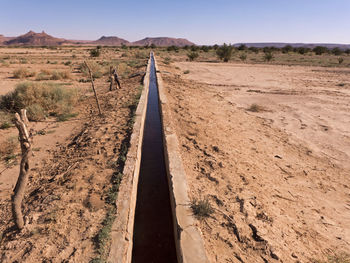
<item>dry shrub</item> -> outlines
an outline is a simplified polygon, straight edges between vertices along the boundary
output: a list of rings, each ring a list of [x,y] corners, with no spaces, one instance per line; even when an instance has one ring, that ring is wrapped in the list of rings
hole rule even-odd
[[[71,77],[70,72],[68,71],[52,71],[51,76],[51,80],[57,80],[66,79],[70,79]]]
[[[207,197],[203,199],[193,199],[190,204],[190,206],[194,215],[197,219],[203,219],[209,217],[214,213],[214,209],[211,205]]]
[[[1,142],[0,147],[0,159],[3,160],[7,160],[7,161],[15,158],[15,152],[17,149],[18,145],[18,141],[16,137],[10,137],[5,140],[6,141]]]
[[[102,68],[101,65],[100,65],[94,61],[89,61],[91,62],[88,62],[89,67],[92,72],[93,78],[99,78],[103,76]],[[88,69],[85,64],[86,63],[81,63],[79,67],[80,72],[86,77],[90,77]]]
[[[137,51],[134,55],[135,58],[140,59],[147,59],[149,56],[150,55],[146,52],[142,51]]]
[[[253,112],[259,112],[266,111],[266,108],[260,105],[254,103],[246,110]]]
[[[6,112],[0,111],[0,129],[5,129],[9,128],[13,126],[12,119],[12,114]]]
[[[31,120],[41,120],[50,115],[53,116],[58,116],[62,114],[66,114],[71,113],[73,107],[77,102],[79,98],[77,90],[54,83],[44,83],[24,82],[17,85],[16,89],[12,92],[5,95],[0,98],[0,108],[8,110],[8,111],[17,112],[24,108],[28,109],[28,118]]]
[[[30,72],[28,69],[24,68],[20,68],[16,70],[13,73],[13,77],[17,79],[23,79],[29,77],[31,77],[35,75],[35,72]]]
[[[329,256],[328,256],[327,260],[314,260],[311,262],[316,263],[350,263],[350,254],[343,252],[341,252],[335,255]]]
[[[122,76],[122,77],[126,77],[129,73],[130,75],[130,67],[125,63],[124,62],[120,63],[117,67],[117,70],[118,74]]]
[[[40,81],[43,80],[56,80],[67,79],[71,79],[71,73],[68,71],[60,71],[54,70],[56,71],[51,71],[44,69],[45,70],[41,70],[39,74],[37,75],[36,80]]]

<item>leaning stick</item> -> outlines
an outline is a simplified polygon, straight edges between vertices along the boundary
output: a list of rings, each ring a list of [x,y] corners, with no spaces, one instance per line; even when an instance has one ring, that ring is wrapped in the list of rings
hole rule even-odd
[[[109,75],[110,84],[110,86],[109,90],[112,91],[113,89],[114,83],[113,72],[113,68],[111,65]]]
[[[17,112],[15,115],[16,119],[15,124],[19,132],[19,140],[21,145],[22,157],[20,165],[20,171],[18,179],[16,185],[14,189],[14,193],[12,197],[12,209],[14,220],[16,225],[19,230],[23,229],[24,225],[24,221],[21,209],[21,206],[27,184],[28,180],[29,172],[29,159],[31,151],[31,137],[28,131],[29,122],[26,115],[26,110],[22,109],[20,116]]]
[[[91,82],[92,86],[92,87],[96,101],[99,113],[99,115],[102,115],[100,106],[99,102],[95,88],[92,74],[91,70],[86,61],[84,61],[84,63],[86,66],[89,72]]]

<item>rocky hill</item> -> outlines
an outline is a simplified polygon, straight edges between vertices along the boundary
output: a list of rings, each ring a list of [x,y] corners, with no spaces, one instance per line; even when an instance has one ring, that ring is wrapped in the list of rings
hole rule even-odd
[[[5,37],[4,35],[0,35],[0,45],[1,45],[5,42],[10,40],[14,38],[12,37]]]
[[[130,42],[124,39],[114,36],[102,36],[101,38],[95,41],[89,42],[89,44],[105,45],[114,46],[128,45]]]
[[[35,46],[56,45],[61,45],[64,43],[68,43],[70,42],[66,40],[61,38],[56,38],[47,34],[43,31],[41,32],[43,33],[36,33],[32,31],[29,31],[29,32],[25,34],[3,42],[3,44],[8,45],[24,45]]]
[[[180,38],[176,38],[162,37],[150,38],[148,37],[141,40],[130,43],[133,45],[145,46],[146,45],[151,45],[153,44],[157,46],[173,46],[171,45],[178,46],[184,46],[189,45],[187,46],[195,45],[194,43],[187,40],[188,39]]]

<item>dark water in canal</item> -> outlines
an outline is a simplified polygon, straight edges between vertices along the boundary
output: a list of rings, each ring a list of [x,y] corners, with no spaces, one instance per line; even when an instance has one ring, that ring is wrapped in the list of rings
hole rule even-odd
[[[173,263],[177,262],[176,255],[172,214],[171,210],[168,184],[164,159],[164,152],[162,136],[162,126],[159,109],[158,91],[153,56],[151,58],[149,93],[142,149],[141,165],[138,186],[134,228],[132,263]]]

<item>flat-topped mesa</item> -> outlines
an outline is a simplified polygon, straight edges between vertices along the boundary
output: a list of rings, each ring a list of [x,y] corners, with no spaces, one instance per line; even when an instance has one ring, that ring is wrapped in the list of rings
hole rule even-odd
[[[151,45],[153,44],[157,46],[190,46],[195,45],[194,43],[189,41],[189,40],[182,38],[178,38],[162,37],[158,37],[150,38],[152,37],[148,37],[141,40],[130,43],[133,45],[143,46],[147,45]]]
[[[114,36],[102,36],[102,37],[95,41],[89,42],[92,44],[105,45],[118,46],[122,45],[126,45],[130,44],[130,42],[124,39]]]

